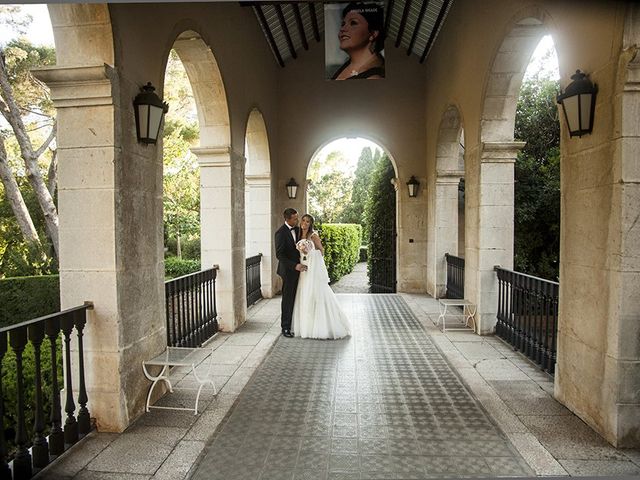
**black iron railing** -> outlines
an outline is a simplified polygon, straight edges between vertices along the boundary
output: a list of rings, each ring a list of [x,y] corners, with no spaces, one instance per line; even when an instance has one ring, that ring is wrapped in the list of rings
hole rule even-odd
[[[247,307],[252,305],[262,298],[261,287],[261,276],[260,278],[261,260],[262,254],[256,255],[246,259],[246,295]]]
[[[497,267],[495,267],[499,283],[496,333],[502,338],[540,365],[542,369],[553,375],[555,369],[558,320],[558,306],[559,284],[554,282]]]
[[[86,324],[87,310],[93,307],[89,301],[83,305],[0,329],[0,478],[28,479],[48,464],[52,457],[57,457],[91,430],[90,414],[87,408],[88,398],[85,385],[83,349],[83,331]],[[2,366],[15,371],[15,399],[3,396],[9,384],[2,374]],[[64,378],[66,418],[63,427],[60,394]],[[78,405],[77,415],[74,397],[74,383],[77,379]],[[71,352],[71,340],[75,334],[77,341],[77,352]],[[5,432],[14,429],[16,438],[5,440]],[[9,458],[13,458],[13,478],[8,463]],[[64,363],[64,377],[60,373]],[[64,346],[60,345],[60,337]]]
[[[218,267],[214,266],[210,269],[201,271],[173,279],[165,282],[165,296],[167,331],[167,346],[196,347],[200,346],[218,331],[215,285]]]
[[[446,298],[455,299],[464,299],[464,278],[465,262],[464,258],[451,255],[447,253],[445,256],[447,267],[446,294]]]

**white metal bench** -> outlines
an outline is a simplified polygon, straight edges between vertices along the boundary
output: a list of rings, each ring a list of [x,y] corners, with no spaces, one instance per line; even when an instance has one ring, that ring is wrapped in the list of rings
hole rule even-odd
[[[146,378],[152,381],[146,400],[146,412],[150,412],[150,408],[194,411],[194,415],[197,415],[199,399],[203,387],[208,384],[212,386],[215,395],[217,391],[215,384],[211,378],[211,360],[212,348],[167,347],[165,351],[152,359],[142,363],[143,371]],[[167,370],[173,367],[188,367],[199,385],[194,408],[149,405],[153,390],[160,381],[164,381],[168,385],[170,392],[173,392],[173,387],[169,379]],[[207,370],[204,376],[198,374],[196,367],[208,360]],[[147,367],[162,367],[160,373],[156,376],[150,374]]]
[[[475,333],[476,327],[475,319],[476,309],[476,305],[469,301],[464,299],[439,299],[439,304],[440,314],[436,326],[442,321],[442,329],[443,333],[447,330],[446,322],[446,316],[462,317],[464,319],[464,323],[462,327],[447,328],[450,330],[459,330],[468,329],[470,321],[473,325],[472,329]],[[448,307],[462,307],[462,314],[452,313],[448,313]]]

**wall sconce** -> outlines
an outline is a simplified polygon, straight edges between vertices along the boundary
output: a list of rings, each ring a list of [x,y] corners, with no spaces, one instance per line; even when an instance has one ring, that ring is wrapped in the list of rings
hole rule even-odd
[[[297,191],[299,186],[296,182],[293,177],[292,177],[286,185],[288,197],[290,199],[295,199],[297,194]]]
[[[414,177],[416,176],[411,176],[410,180],[407,183],[408,190],[409,196],[413,198],[417,196],[418,190],[420,184],[418,180]]]
[[[135,114],[136,130],[138,142],[148,144],[156,144],[162,122],[164,115],[168,110],[168,104],[162,101],[155,92],[155,89],[149,81],[145,86],[141,87],[141,92],[134,98],[134,110]]]
[[[572,81],[566,88],[564,93],[561,92],[557,97],[557,102],[562,105],[563,110],[569,130],[570,137],[591,133],[593,126],[597,85],[592,84],[587,75],[577,69],[575,74],[571,76]]]

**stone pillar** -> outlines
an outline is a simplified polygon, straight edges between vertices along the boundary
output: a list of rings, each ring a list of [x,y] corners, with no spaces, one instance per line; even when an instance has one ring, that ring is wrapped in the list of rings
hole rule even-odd
[[[201,197],[201,255],[202,269],[219,264],[219,269],[216,284],[216,301],[220,327],[222,331],[232,332],[246,321],[245,229],[244,212],[244,172],[245,158],[235,152],[229,147],[199,147],[191,150],[197,156],[200,167]]]
[[[60,248],[60,297],[63,310],[90,300],[94,303],[85,332],[84,342],[85,376],[91,416],[95,417],[99,431],[122,431],[142,412],[148,384],[141,372],[141,363],[166,347],[162,246],[162,163],[157,161],[158,149],[154,146],[139,145],[136,141],[132,104],[121,104],[119,91],[136,92],[137,87],[120,79],[115,70],[105,64],[79,67],[56,67],[34,71],[35,75],[49,86],[54,104],[57,109],[58,201]],[[123,98],[134,98],[126,93]]]
[[[494,267],[498,265],[509,269],[513,268],[514,230],[514,164],[518,152],[526,144],[523,142],[484,142],[481,147],[479,158],[479,175],[476,183],[466,180],[466,213],[467,221],[466,234],[465,283],[465,297],[477,304],[477,324],[480,335],[493,332],[496,323],[498,282]]]
[[[431,262],[435,268],[433,269],[435,290],[435,298],[442,298],[446,292],[446,268],[445,253],[464,256],[464,252],[458,252],[458,188],[460,179],[464,177],[464,171],[438,171],[435,186],[435,246],[434,257]]]
[[[261,283],[262,297],[267,298],[273,297],[272,276],[272,246],[271,221],[271,180],[270,175],[249,175],[245,177],[247,203],[246,208],[246,253],[248,257],[261,253]]]

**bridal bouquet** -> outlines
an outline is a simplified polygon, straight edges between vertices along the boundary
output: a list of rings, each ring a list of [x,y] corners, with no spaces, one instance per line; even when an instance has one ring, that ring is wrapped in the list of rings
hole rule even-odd
[[[310,241],[308,240],[303,240],[305,239],[298,241],[296,245],[297,250],[304,254],[302,259],[306,261],[307,259],[306,255],[308,254],[311,248],[310,247]]]

